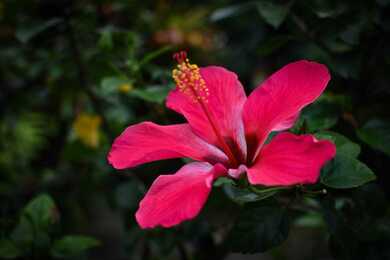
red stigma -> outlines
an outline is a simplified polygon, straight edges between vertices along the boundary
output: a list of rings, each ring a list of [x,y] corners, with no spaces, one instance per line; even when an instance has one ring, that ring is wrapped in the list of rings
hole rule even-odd
[[[187,58],[187,52],[185,51],[179,51],[181,52],[177,52],[173,54],[173,60],[174,58],[177,62],[177,63],[181,64],[181,63],[185,62],[185,61]]]

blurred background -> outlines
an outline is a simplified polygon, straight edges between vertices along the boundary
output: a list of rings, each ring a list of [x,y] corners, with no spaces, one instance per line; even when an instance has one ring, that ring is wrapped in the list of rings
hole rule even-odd
[[[388,244],[390,235],[389,214],[390,177],[387,165],[390,154],[390,0],[341,0],[232,1],[228,0],[200,1],[146,0],[142,1],[120,0],[107,1],[103,0],[0,0],[0,258],[9,259],[170,259],[174,260],[205,259],[298,259],[350,259],[358,253],[358,259],[390,259]],[[112,142],[128,125],[147,120],[163,124],[184,122],[183,118],[164,107],[165,95],[174,87],[170,72],[175,65],[171,54],[183,49],[188,51],[191,61],[201,66],[213,64],[223,66],[237,73],[248,94],[266,77],[289,62],[300,59],[310,59],[326,64],[331,71],[332,79],[324,95],[315,103],[304,110],[298,123],[309,133],[330,130],[346,136],[361,151],[359,157],[377,176],[377,181],[356,189],[339,190],[332,195],[342,197],[345,203],[338,207],[346,224],[339,224],[336,232],[326,227],[335,220],[325,214],[325,219],[315,210],[294,212],[290,217],[290,230],[286,241],[264,253],[245,255],[231,252],[224,242],[227,227],[231,226],[241,207],[220,187],[215,189],[200,217],[171,229],[140,230],[135,222],[134,214],[143,195],[158,174],[174,172],[185,163],[180,159],[147,164],[130,170],[116,171],[107,164],[106,156]]]

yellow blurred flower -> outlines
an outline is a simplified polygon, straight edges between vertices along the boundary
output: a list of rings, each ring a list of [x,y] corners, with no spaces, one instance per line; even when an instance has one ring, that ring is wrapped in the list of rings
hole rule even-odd
[[[204,34],[198,31],[193,31],[188,33],[186,38],[187,38],[188,43],[193,46],[201,47],[205,41],[205,39]]]
[[[121,84],[118,88],[119,92],[126,94],[126,93],[130,92],[134,88],[131,84],[127,83],[125,83]]]
[[[96,148],[99,144],[99,138],[100,134],[99,130],[102,120],[100,116],[96,115],[91,115],[83,113],[80,113],[76,118],[73,124],[73,128],[77,138],[79,138],[81,142],[87,146],[94,148]]]

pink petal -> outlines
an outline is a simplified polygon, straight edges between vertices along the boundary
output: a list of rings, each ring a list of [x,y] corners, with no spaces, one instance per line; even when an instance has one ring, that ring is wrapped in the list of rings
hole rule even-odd
[[[319,97],[324,90],[330,78],[328,70],[324,65],[314,62],[303,60],[288,64],[275,73],[259,86],[249,97],[244,107],[243,116],[247,141],[249,140],[248,148],[251,158],[254,159],[260,148],[271,131],[282,130],[291,127],[298,116],[299,111]]]
[[[299,113],[297,113],[291,116],[292,117],[287,118],[283,121],[279,122],[278,124],[273,127],[272,131],[282,131],[291,128],[294,124],[297,119],[298,119],[299,115]]]
[[[235,179],[239,179],[241,176],[242,175],[246,173],[247,172],[247,168],[246,165],[241,164],[238,168],[234,169],[235,168],[229,168],[228,171],[228,175],[233,178]]]
[[[316,140],[314,136],[310,135],[303,135],[299,136],[285,132],[279,134],[272,139],[270,143],[264,146],[259,155],[255,163],[248,171],[248,179],[251,184],[259,184],[269,186],[273,186],[278,185],[285,186],[297,184],[311,184],[316,182],[320,174],[320,170],[326,162],[335,156],[336,150],[335,146],[332,142],[325,140],[320,141]]]
[[[178,224],[183,221],[191,219],[198,215],[206,201],[211,190],[214,179],[226,173],[226,169],[220,164],[213,166],[207,163],[194,162],[184,166],[176,173],[172,175],[161,175],[155,180],[144,198],[140,203],[138,211],[136,213],[136,219],[139,225],[143,228],[152,228],[157,226],[170,227]]]
[[[209,144],[194,134],[188,124],[181,124],[165,126],[161,126],[150,122],[144,122],[129,127],[115,140],[109,153],[108,160],[116,169],[122,169],[136,166],[145,163],[157,160],[184,157],[188,157],[195,160],[212,162],[213,163],[220,162],[224,163],[228,160],[225,154],[220,150],[214,146]]]
[[[243,124],[241,115],[243,106],[246,100],[246,96],[242,86],[237,77],[236,74],[221,67],[213,66],[200,69],[201,76],[204,80],[209,91],[208,101],[206,104],[217,127],[225,141],[234,151],[235,154],[239,153],[239,156],[245,157],[246,153],[246,147]],[[188,121],[195,133],[207,141],[217,146],[221,147],[218,143],[217,138],[208,120],[199,103],[196,103],[190,98],[177,89],[170,92],[166,102],[167,107],[183,115]]]

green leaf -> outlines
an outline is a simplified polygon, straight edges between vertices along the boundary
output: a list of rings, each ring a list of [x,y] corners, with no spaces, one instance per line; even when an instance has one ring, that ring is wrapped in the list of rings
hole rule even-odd
[[[234,16],[238,15],[247,10],[248,10],[249,5],[247,4],[237,4],[239,5],[235,5],[229,6],[215,10],[211,15],[210,18],[210,20],[214,22],[228,18]]]
[[[47,247],[50,240],[47,233],[49,231],[49,227],[53,224],[58,220],[58,211],[56,206],[53,200],[49,195],[45,194],[41,194],[36,197],[27,204],[24,208],[18,224],[11,233],[11,237],[13,241],[25,250],[29,248],[34,244],[35,247],[43,248]]]
[[[324,44],[328,48],[333,52],[338,53],[344,53],[352,50],[353,48],[353,46],[349,44],[346,43],[340,39],[336,37],[329,37],[323,40]]]
[[[115,102],[113,106],[108,106],[105,111],[105,115],[107,119],[113,122],[117,122],[123,125],[124,125],[133,120],[135,116],[133,110],[121,102]]]
[[[144,100],[149,102],[153,102],[161,104],[163,103],[167,95],[170,90],[170,88],[164,87],[163,86],[155,85],[156,86],[151,86],[144,89],[135,89],[129,93],[133,96]]]
[[[100,88],[100,95],[105,96],[111,95],[117,93],[118,93],[119,89],[121,85],[126,84],[132,85],[131,81],[123,77],[107,77],[102,80]]]
[[[48,230],[49,226],[55,223],[58,219],[58,211],[54,201],[49,195],[45,194],[41,194],[35,198],[27,204],[23,211],[23,216],[30,220],[34,227],[40,230]]]
[[[4,120],[6,121],[1,122],[0,127],[3,137],[6,136],[6,138],[3,138],[0,147],[1,152],[0,159],[0,164],[8,164],[14,168],[23,167],[30,160],[36,157],[37,153],[43,148],[46,143],[47,136],[50,132],[50,125],[48,124],[47,117],[41,114],[35,113],[24,113],[20,115],[15,114],[11,117]]]
[[[265,199],[274,195],[279,191],[277,190],[272,189],[268,191],[266,189],[264,192],[260,193],[255,193],[247,188],[240,188],[234,185],[224,185],[223,188],[226,195],[233,201],[239,204],[246,204],[244,203],[259,201]]]
[[[333,188],[339,189],[352,188],[360,186],[368,182],[375,180],[376,178],[375,174],[363,163],[354,158],[344,154],[337,154],[335,158],[326,165],[323,169],[321,173],[321,182],[327,186]]]
[[[100,245],[100,242],[94,238],[86,236],[78,235],[68,235],[70,236],[65,236],[58,240],[54,242],[54,244],[51,250],[51,256],[59,258],[63,258],[80,255],[80,254],[89,249]]]
[[[221,177],[217,179],[213,184],[214,187],[220,187],[226,185],[235,185],[235,181],[233,179],[225,177]]]
[[[171,51],[174,48],[171,46],[165,46],[163,47],[158,49],[154,51],[149,53],[143,57],[143,58],[139,63],[139,67],[141,67],[148,63],[154,59],[158,57],[167,52]]]
[[[41,194],[36,197],[27,204],[24,208],[18,224],[11,233],[11,239],[21,248],[25,251],[35,248],[47,249],[50,243],[49,230],[50,226],[58,220],[58,210],[52,198],[46,194]]]
[[[229,247],[233,252],[252,253],[263,252],[282,243],[287,238],[289,231],[289,221],[286,210],[278,205],[271,205],[265,204],[265,205],[253,207],[245,207],[239,216],[233,228],[228,236],[227,242]]]
[[[102,49],[107,50],[112,50],[113,46],[112,30],[110,29],[104,29],[101,33],[100,38],[98,42],[98,46]]]
[[[49,28],[58,24],[62,21],[62,19],[56,18],[43,22],[35,23],[30,23],[25,25],[21,28],[18,28],[16,32],[16,38],[23,43],[27,42],[35,36]]]
[[[255,5],[257,5],[257,9],[261,16],[265,21],[276,29],[283,23],[286,18],[290,8],[290,4],[280,5],[282,4],[277,4],[271,1],[266,1],[262,0],[264,1],[260,1]]]
[[[12,241],[8,240],[0,240],[0,258],[5,259],[13,259],[17,258],[22,255],[22,253],[21,251]]]
[[[34,240],[34,232],[35,234],[34,228],[31,222],[24,216],[22,216],[17,225],[13,230],[11,234],[11,239],[18,245],[25,250],[31,247],[32,244]]]
[[[337,154],[342,154],[355,158],[360,154],[360,150],[361,150],[359,145],[349,140],[349,139],[342,135],[338,133],[330,131],[322,131],[315,134],[315,136],[319,139],[324,139],[331,140],[334,144],[335,142]]]
[[[294,225],[296,226],[308,228],[314,228],[323,227],[325,224],[323,219],[321,215],[317,212],[310,212],[301,216],[294,221]]]
[[[321,130],[329,129],[337,123],[338,119],[338,112],[334,104],[324,101],[319,101],[304,109],[300,118],[300,120],[304,120],[305,127],[307,132],[313,132]]]
[[[348,10],[348,5],[347,7],[346,3],[340,2],[334,2],[330,3],[329,1],[317,2],[319,1],[315,2],[317,5],[320,4],[317,8],[311,8],[314,13],[320,18],[333,18],[340,15],[344,13]]]
[[[369,121],[361,128],[357,130],[357,134],[359,138],[373,148],[381,151],[390,156],[390,121],[386,121],[378,119],[374,119]]]

